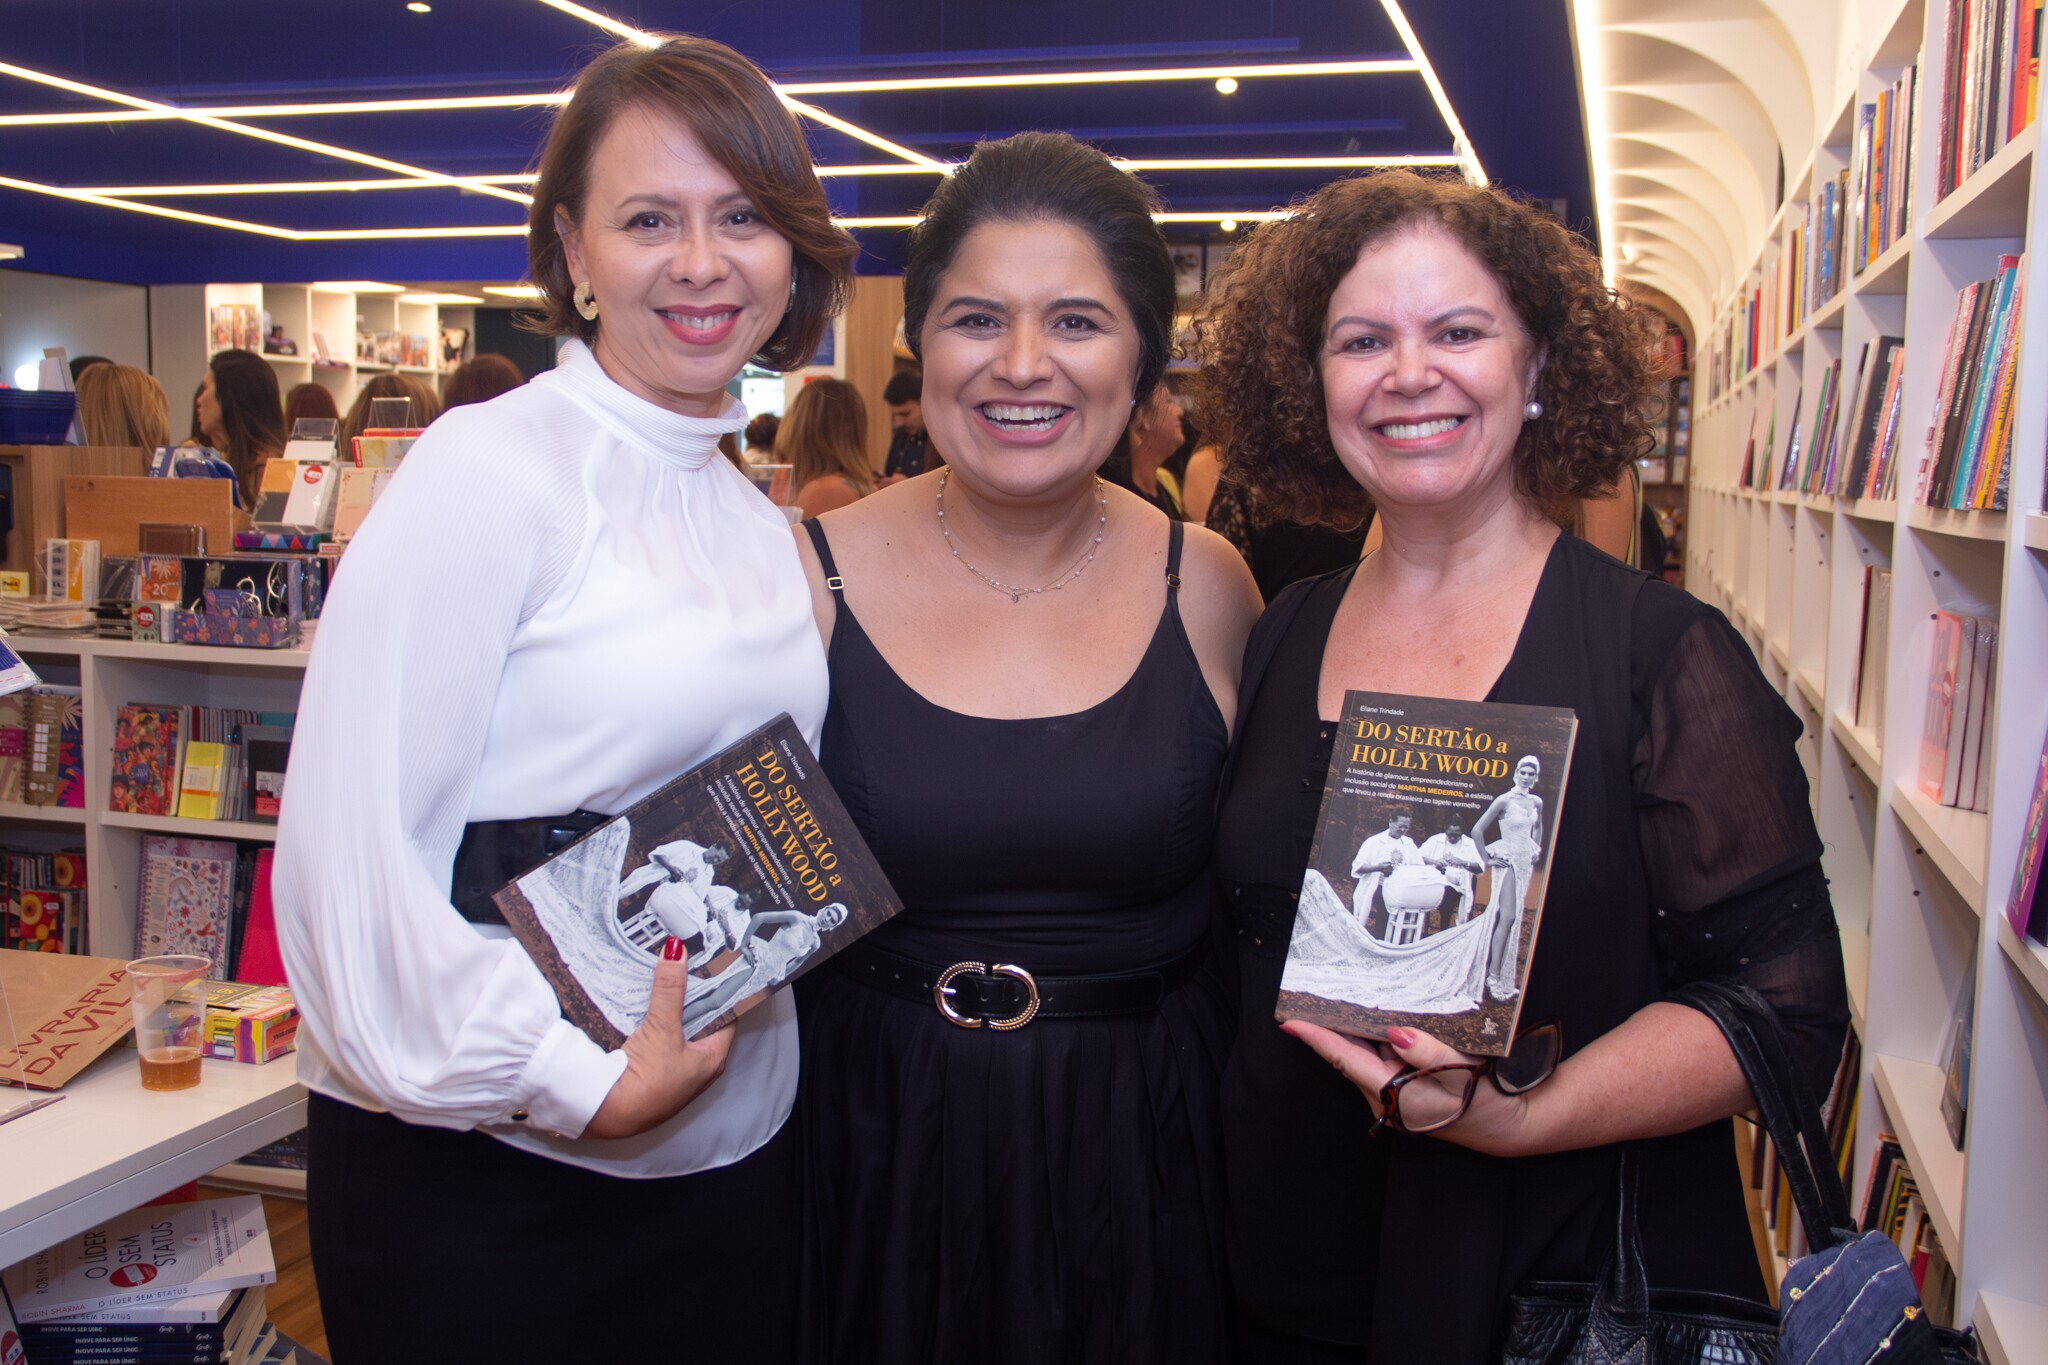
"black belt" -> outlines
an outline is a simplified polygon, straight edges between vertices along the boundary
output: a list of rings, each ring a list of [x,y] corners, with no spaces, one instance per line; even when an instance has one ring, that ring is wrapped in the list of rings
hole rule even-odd
[[[1166,995],[1188,981],[1208,947],[1205,940],[1171,961],[1151,969],[1127,973],[1059,977],[1039,976],[1013,963],[966,961],[945,965],[928,964],[861,941],[849,946],[833,959],[829,967],[852,980],[909,1001],[934,1006],[944,1018],[962,1028],[988,1027],[1001,1031],[1019,1028],[1037,1018],[1088,1018],[1145,1013],[1157,1009]]]
[[[500,821],[467,823],[452,866],[451,900],[457,910],[472,923],[501,925],[506,922],[491,896],[507,883],[521,877],[587,833],[614,817],[579,809],[569,815]]]

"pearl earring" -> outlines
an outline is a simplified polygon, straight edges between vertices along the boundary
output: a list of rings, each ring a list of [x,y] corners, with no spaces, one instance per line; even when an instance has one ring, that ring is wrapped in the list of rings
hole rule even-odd
[[[1525,405],[1523,410],[1526,420],[1531,421],[1537,420],[1543,415],[1544,409],[1539,400],[1531,399]]]
[[[586,280],[577,284],[573,290],[572,299],[575,310],[586,321],[595,321],[599,314],[599,308],[593,295],[590,282]]]

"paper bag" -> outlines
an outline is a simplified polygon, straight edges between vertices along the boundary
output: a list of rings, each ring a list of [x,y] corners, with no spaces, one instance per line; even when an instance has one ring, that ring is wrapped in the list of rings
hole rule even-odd
[[[0,950],[0,986],[4,986],[15,1039],[11,1050],[0,1045],[0,1080],[50,1090],[60,1088],[132,1029],[131,992],[123,961],[81,955]]]

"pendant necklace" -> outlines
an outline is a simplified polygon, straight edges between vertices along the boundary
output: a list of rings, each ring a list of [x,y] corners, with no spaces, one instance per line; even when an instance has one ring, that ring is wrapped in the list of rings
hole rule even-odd
[[[1103,481],[1097,476],[1095,486],[1100,506],[1097,532],[1082,558],[1070,569],[1050,582],[1038,587],[1007,584],[984,572],[965,560],[946,520],[945,494],[951,471],[950,466],[941,472],[936,498],[936,511],[940,530],[954,558],[971,573],[991,588],[1008,596],[1013,604],[1019,604],[1025,597],[1062,589],[1080,576],[1093,561],[1102,542],[1107,520],[1107,498]]]

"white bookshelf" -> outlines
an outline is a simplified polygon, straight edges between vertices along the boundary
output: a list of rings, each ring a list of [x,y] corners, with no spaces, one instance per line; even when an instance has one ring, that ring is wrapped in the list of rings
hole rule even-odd
[[[2015,936],[2003,919],[2048,709],[2048,516],[2043,514],[2044,432],[2048,432],[2048,254],[2035,252],[2021,312],[2009,512],[1953,512],[1914,505],[1914,482],[1959,289],[1992,275],[1999,255],[2048,242],[2048,176],[2036,175],[2039,119],[1937,205],[1934,199],[1946,0],[1834,0],[1838,58],[1850,98],[1816,117],[1811,148],[1786,147],[1786,202],[1705,335],[1716,335],[1740,297],[1773,272],[1810,195],[1848,162],[1856,111],[1921,53],[1909,221],[1905,235],[1857,274],[1849,260],[1840,293],[1778,340],[1765,342],[1759,363],[1712,394],[1713,346],[1700,345],[1685,581],[1742,629],[1766,674],[1807,724],[1816,806],[1865,1064],[1854,1172],[1860,1187],[1879,1130],[1899,1137],[1960,1280],[1957,1309],[2001,1365],[2048,1361],[2048,1186],[2041,1173],[2048,1128],[2048,949]],[[1886,333],[1905,338],[1897,503],[1738,488],[1750,431],[1760,447],[1775,415],[1779,459],[1795,403],[1805,445],[1821,374],[1840,360],[1847,408],[1863,344]],[[1987,721],[1988,814],[1944,808],[1917,790],[1933,613],[1942,608],[1990,609],[2001,620],[1994,710]],[[1893,571],[1883,712],[1869,728],[1854,723],[1864,570],[1874,565]],[[1938,1111],[1945,1049],[1956,1012],[1973,991],[1976,1013],[1967,1145],[1958,1151]]]
[[[42,830],[40,842],[83,846],[88,872],[88,950],[94,954],[125,959],[132,956],[139,882],[141,839],[151,833],[201,838],[274,841],[275,824],[128,814],[108,810],[115,722],[122,704],[148,702],[295,712],[307,651],[266,650],[10,635],[9,642],[49,681],[79,685],[83,704],[84,808],[0,804],[0,834]]]
[[[216,351],[209,328],[212,307],[224,304],[249,304],[268,312],[298,349],[295,356],[265,354],[285,392],[304,382],[317,382],[332,393],[339,408],[345,413],[365,377],[394,372],[419,375],[438,387],[441,347],[439,306],[408,301],[390,293],[361,293],[302,284],[218,283],[205,285],[198,295],[200,314],[189,323],[201,340],[204,357]],[[424,365],[384,364],[357,355],[358,330],[373,335],[383,331],[426,338],[428,363]],[[314,363],[313,331],[324,334],[337,365]]]

